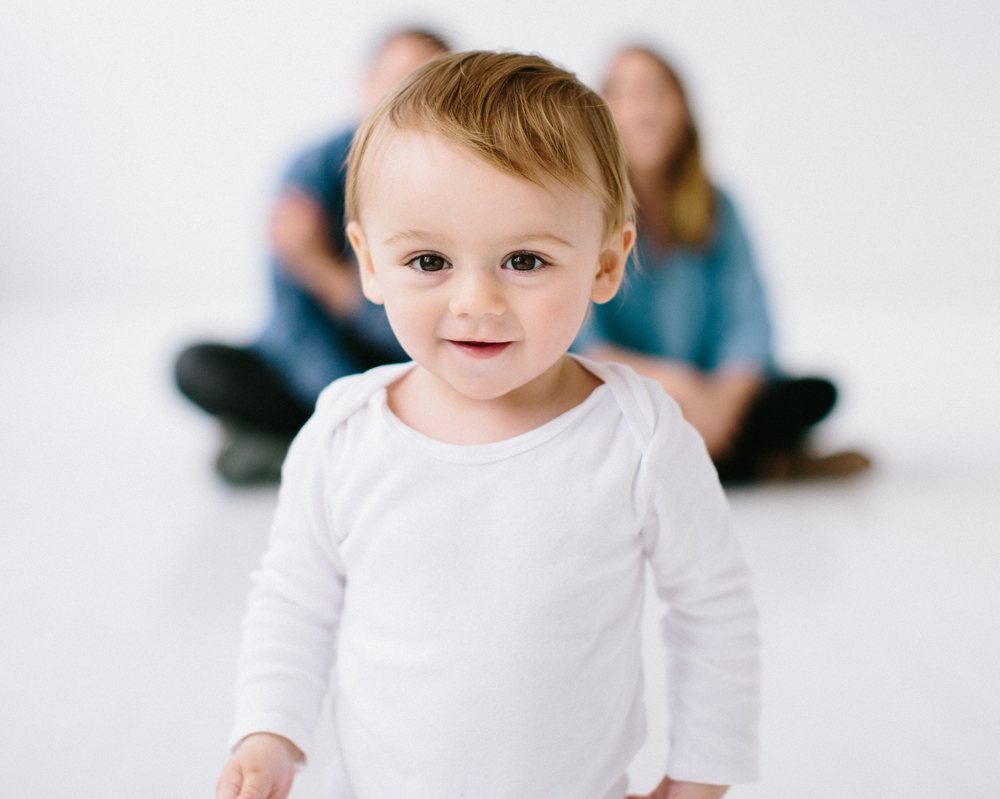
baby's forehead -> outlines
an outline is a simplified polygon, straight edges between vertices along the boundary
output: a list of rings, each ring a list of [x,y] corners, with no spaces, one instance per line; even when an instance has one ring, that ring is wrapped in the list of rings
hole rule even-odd
[[[358,220],[370,241],[393,246],[415,244],[444,247],[451,255],[521,246],[591,247],[602,233],[603,210],[597,199],[579,186],[565,186],[550,180],[541,185],[499,168],[471,149],[444,136],[416,131],[399,132],[385,142],[379,165],[361,193]]]
[[[560,200],[578,199],[601,208],[601,199],[597,190],[600,181],[596,159],[593,155],[586,159],[589,168],[582,174],[542,169],[539,165],[493,157],[488,149],[471,142],[459,132],[438,129],[429,125],[397,126],[387,122],[374,131],[358,175],[362,190],[359,197],[359,208],[362,212],[373,191],[391,191],[404,186],[407,181],[421,180],[443,187],[459,184],[472,173],[486,174],[497,190],[503,185],[517,184],[542,190]]]
[[[606,235],[630,223],[634,216],[633,200],[628,181],[624,154],[608,104],[571,74],[538,56],[474,51],[432,60],[397,86],[361,124],[350,152],[346,196],[347,215],[357,219],[365,183],[370,183],[387,149],[410,128],[431,132],[471,150],[498,171],[540,186],[550,185],[591,193],[601,205]]]

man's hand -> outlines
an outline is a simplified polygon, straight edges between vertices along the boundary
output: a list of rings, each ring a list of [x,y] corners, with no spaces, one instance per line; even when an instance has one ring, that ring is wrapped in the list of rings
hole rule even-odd
[[[287,799],[295,773],[296,764],[304,759],[302,752],[288,739],[269,733],[255,733],[244,738],[223,770],[217,784],[216,799]]]
[[[649,795],[630,795],[625,799],[719,799],[728,791],[728,786],[679,781],[675,781],[668,777],[664,777],[660,784]]]
[[[362,298],[359,279],[355,267],[331,251],[330,236],[322,210],[318,202],[301,191],[289,188],[279,197],[272,216],[270,235],[273,249],[287,275],[316,298],[334,316],[349,317],[357,310]]]

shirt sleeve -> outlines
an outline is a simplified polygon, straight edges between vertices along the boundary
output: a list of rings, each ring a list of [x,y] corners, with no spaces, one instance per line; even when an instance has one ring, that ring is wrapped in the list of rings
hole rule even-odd
[[[335,653],[336,638],[344,592],[345,572],[331,531],[325,496],[325,451],[331,437],[325,433],[322,414],[316,414],[294,440],[284,465],[282,483],[268,549],[255,575],[243,627],[243,641],[238,663],[235,720],[230,739],[231,747],[253,732],[270,732],[286,737],[308,756],[328,684]]]
[[[665,398],[642,466],[648,493],[648,516],[643,532],[645,550],[655,578],[657,593],[668,607],[661,626],[667,652],[669,712],[671,723],[668,775],[675,779],[725,785],[756,780],[759,703],[759,646],[756,610],[751,591],[749,573],[732,530],[728,506],[703,442],[670,399]]]
[[[755,367],[772,372],[774,365],[771,318],[769,313],[764,289],[749,240],[732,204],[724,194],[720,192],[717,196],[718,208],[717,241],[713,258],[716,274],[714,304],[715,326],[717,332],[713,368],[741,365]]]

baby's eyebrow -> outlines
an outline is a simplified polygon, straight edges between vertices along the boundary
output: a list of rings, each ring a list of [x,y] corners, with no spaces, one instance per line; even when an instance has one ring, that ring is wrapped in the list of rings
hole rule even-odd
[[[409,229],[396,233],[384,241],[384,245],[389,245],[405,241],[415,240],[425,242],[428,240],[442,241],[442,237],[438,234],[427,231],[414,229]]]
[[[574,247],[570,242],[552,233],[541,231],[520,234],[503,239],[501,243],[506,246],[513,246],[522,245],[528,242],[548,242],[566,247]],[[406,241],[417,241],[426,242],[430,240],[444,244],[449,243],[446,237],[427,231],[415,229],[408,229],[394,234],[384,241],[384,245],[390,245]]]
[[[504,243],[510,246],[514,246],[528,242],[548,242],[570,248],[575,246],[568,241],[554,234],[547,232],[529,232],[505,239]]]

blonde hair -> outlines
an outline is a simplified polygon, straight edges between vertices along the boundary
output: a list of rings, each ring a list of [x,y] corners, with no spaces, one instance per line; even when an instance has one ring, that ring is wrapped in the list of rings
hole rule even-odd
[[[715,215],[715,194],[702,160],[700,140],[684,87],[676,71],[665,58],[652,48],[640,45],[631,45],[619,50],[616,58],[631,53],[643,55],[654,62],[679,95],[684,112],[684,131],[676,150],[666,167],[661,188],[670,201],[666,218],[644,220],[658,237],[668,241],[696,247],[704,245],[712,232]]]
[[[416,130],[434,133],[466,147],[497,169],[544,187],[547,179],[580,188],[592,194],[602,205],[605,236],[634,220],[634,201],[628,181],[625,157],[610,110],[601,97],[581,83],[574,75],[535,55],[473,51],[440,57],[417,69],[384,98],[355,134],[348,160],[345,210],[349,219],[357,219],[365,187],[365,169],[374,149],[382,145],[389,130]]]

